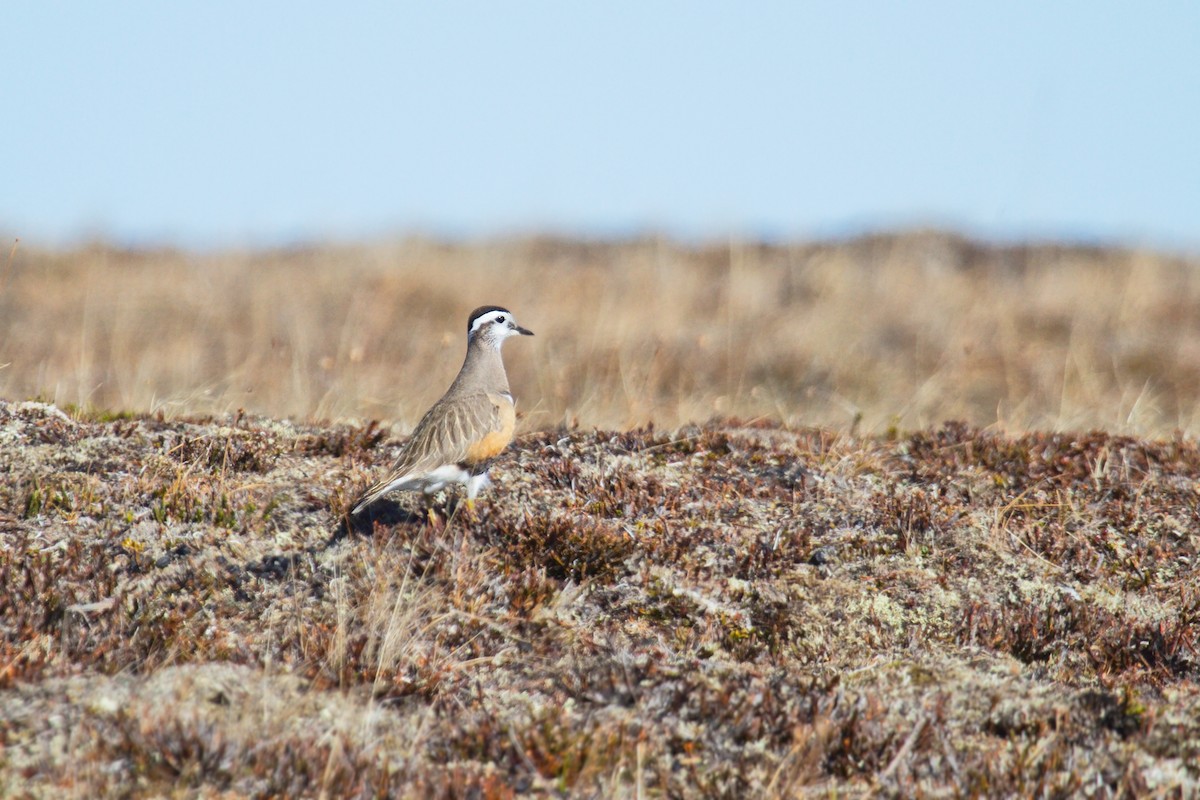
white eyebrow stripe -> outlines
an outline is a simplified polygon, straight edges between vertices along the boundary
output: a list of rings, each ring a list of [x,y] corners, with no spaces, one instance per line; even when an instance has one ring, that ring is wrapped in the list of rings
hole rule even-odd
[[[473,323],[471,329],[472,333],[476,332],[482,325],[496,321],[499,316],[506,314],[506,312],[494,310],[478,316]]]

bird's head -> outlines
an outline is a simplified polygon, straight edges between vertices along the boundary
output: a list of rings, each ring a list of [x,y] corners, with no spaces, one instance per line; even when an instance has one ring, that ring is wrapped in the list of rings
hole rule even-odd
[[[479,341],[499,348],[505,339],[514,335],[533,335],[532,331],[519,326],[510,311],[498,306],[486,306],[476,309],[470,316],[468,322],[468,343]]]

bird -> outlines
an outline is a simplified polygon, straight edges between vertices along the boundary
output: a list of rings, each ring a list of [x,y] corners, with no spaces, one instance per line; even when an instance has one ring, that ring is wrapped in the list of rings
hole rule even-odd
[[[515,424],[515,402],[510,390],[501,354],[501,346],[507,338],[517,335],[532,336],[533,332],[519,325],[511,312],[501,306],[489,305],[475,309],[468,318],[466,356],[458,374],[446,392],[422,417],[386,475],[365,491],[351,512],[357,514],[392,490],[422,491],[431,496],[450,483],[465,484],[469,510],[480,490],[489,484],[488,468],[513,439]]]

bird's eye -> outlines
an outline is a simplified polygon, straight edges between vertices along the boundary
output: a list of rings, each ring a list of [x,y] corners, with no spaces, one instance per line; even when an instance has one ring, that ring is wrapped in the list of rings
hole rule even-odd
[[[505,316],[501,315],[501,316],[497,317],[496,321],[499,323],[504,323],[506,320]]]

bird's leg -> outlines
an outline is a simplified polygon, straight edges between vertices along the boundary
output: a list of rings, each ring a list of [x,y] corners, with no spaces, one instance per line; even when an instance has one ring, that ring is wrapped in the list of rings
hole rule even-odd
[[[487,486],[490,482],[487,470],[485,469],[477,474],[471,475],[466,484],[466,505],[469,516],[473,519],[475,518],[475,499],[481,489]]]
[[[441,530],[446,525],[444,516],[439,514],[436,501],[437,493],[424,492],[422,496],[424,508],[424,512],[427,523],[433,530]]]
[[[456,517],[461,513],[465,515],[471,521],[475,521],[475,510],[474,499],[469,496],[464,496],[456,494],[453,501],[453,510],[451,516]]]

